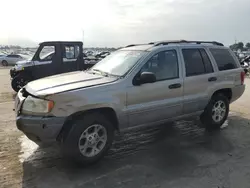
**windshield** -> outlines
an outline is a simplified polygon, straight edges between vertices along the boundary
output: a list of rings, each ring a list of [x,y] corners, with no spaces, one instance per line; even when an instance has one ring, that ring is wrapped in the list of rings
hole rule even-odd
[[[91,70],[93,71],[97,71],[112,75],[121,76],[125,75],[137,62],[146,52],[142,51],[116,51],[99,62],[94,66],[93,66]]]

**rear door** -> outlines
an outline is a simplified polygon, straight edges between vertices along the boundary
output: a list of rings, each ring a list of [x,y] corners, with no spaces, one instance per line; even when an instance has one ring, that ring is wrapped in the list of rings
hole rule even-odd
[[[18,55],[17,56],[17,61],[25,60],[24,59],[22,56]]]
[[[183,110],[184,114],[189,114],[194,113],[198,111],[204,110],[204,109],[207,104],[209,100],[209,90],[213,87],[215,82],[217,81],[217,77],[214,71],[215,69],[212,64],[210,60],[206,50],[203,48],[181,48],[182,55],[183,61],[185,65],[184,78],[185,76],[184,83],[184,93]]]
[[[83,59],[81,57],[81,52],[80,54],[81,46],[77,44],[62,44],[62,72],[70,72],[79,70],[83,61]]]
[[[218,68],[218,77],[217,75],[218,80],[218,84],[216,90],[223,88],[232,88],[236,86],[234,85],[241,85],[241,72],[243,71],[237,58],[231,50],[227,48],[221,48],[211,47],[209,50],[211,54],[211,56]]]

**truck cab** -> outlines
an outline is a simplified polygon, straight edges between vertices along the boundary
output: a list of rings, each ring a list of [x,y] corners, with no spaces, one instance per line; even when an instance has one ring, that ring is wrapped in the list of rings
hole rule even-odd
[[[45,77],[63,73],[76,71],[80,70],[84,70],[91,67],[93,64],[85,64],[83,57],[83,42],[61,41],[49,41],[40,43],[38,48],[33,57],[29,60],[21,61],[17,62],[15,66],[10,70],[10,75],[12,79],[11,83],[13,90],[17,91],[29,82],[38,79]]]

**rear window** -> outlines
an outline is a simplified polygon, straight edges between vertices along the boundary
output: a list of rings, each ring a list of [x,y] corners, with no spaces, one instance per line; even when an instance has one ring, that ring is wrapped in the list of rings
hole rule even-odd
[[[233,57],[229,51],[228,49],[210,49],[210,51],[212,54],[218,66],[218,68],[220,71],[233,69],[237,68],[236,62],[235,61]]]
[[[17,58],[20,56],[16,55],[9,55],[6,57]]]

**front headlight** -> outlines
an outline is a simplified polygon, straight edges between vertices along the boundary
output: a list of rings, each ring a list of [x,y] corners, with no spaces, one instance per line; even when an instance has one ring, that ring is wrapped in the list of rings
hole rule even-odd
[[[52,110],[54,106],[54,102],[52,101],[41,99],[35,98],[31,96],[28,96],[25,100],[22,107],[22,113],[27,114],[44,114],[48,113]]]
[[[16,64],[14,67],[16,71],[20,71],[25,69],[24,68],[22,65]]]

